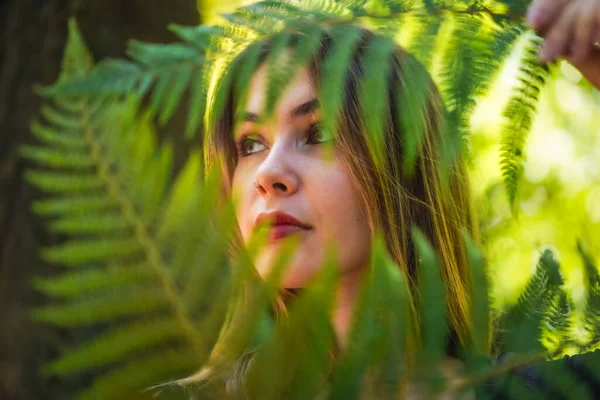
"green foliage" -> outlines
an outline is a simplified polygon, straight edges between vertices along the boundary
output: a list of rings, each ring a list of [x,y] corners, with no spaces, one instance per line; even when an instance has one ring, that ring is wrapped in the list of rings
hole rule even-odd
[[[35,319],[63,327],[91,327],[91,337],[64,352],[42,372],[55,377],[88,372],[94,381],[77,398],[146,398],[172,395],[164,384],[192,375],[203,384],[188,389],[226,399],[221,380],[236,362],[246,363],[247,382],[233,391],[240,398],[396,398],[399,391],[454,394],[471,389],[486,396],[485,383],[495,378],[494,390],[508,398],[531,398],[536,395],[514,370],[554,355],[575,342],[570,337],[572,302],[562,289],[563,281],[554,252],[543,250],[532,278],[516,305],[503,314],[500,331],[503,350],[516,354],[507,363],[494,365],[486,349],[491,322],[485,259],[471,237],[464,235],[471,271],[471,333],[460,352],[466,364],[463,379],[454,382],[441,371],[449,335],[445,294],[438,255],[422,233],[415,229],[412,233],[418,264],[418,285],[414,289],[388,255],[381,237],[374,240],[372,265],[361,289],[347,348],[339,362],[333,362],[330,353],[336,341],[330,322],[338,279],[333,255],[311,285],[296,297],[285,317],[276,322],[266,312],[285,267],[285,253],[270,280],[256,282],[249,256],[230,258],[230,239],[236,230],[233,206],[222,198],[217,177],[206,176],[199,152],[193,149],[180,172],[174,174],[172,144],[158,140],[153,123],[167,123],[189,94],[187,136],[211,127],[232,90],[243,100],[261,54],[260,44],[250,44],[241,62],[230,64],[253,39],[274,36],[268,60],[267,110],[271,110],[297,70],[311,59],[323,34],[330,34],[335,44],[321,71],[327,77],[319,88],[326,132],[335,132],[340,113],[347,63],[359,46],[361,24],[379,25],[380,32],[366,49],[361,93],[370,146],[377,161],[383,160],[383,117],[389,112],[402,117],[405,171],[413,172],[421,143],[427,79],[418,63],[438,68],[449,117],[442,155],[448,160],[464,150],[470,116],[478,96],[485,94],[495,73],[523,30],[521,19],[528,2],[483,2],[326,1],[312,0],[301,3],[264,1],[226,15],[227,23],[213,27],[170,26],[181,42],[161,45],[130,41],[129,60],[106,60],[94,66],[73,21],[60,79],[53,86],[39,90],[53,102],[42,107],[45,122],[33,122],[32,131],[42,144],[22,147],[20,154],[38,166],[28,171],[25,178],[50,196],[33,204],[33,211],[51,219],[49,230],[67,237],[64,243],[42,250],[42,260],[70,267],[54,277],[35,277],[34,287],[56,301],[32,312]],[[545,68],[536,63],[533,37],[521,61],[519,82],[506,108],[501,167],[511,202],[516,197],[523,147],[545,77]],[[414,17],[422,22],[414,45],[416,58],[406,64],[412,79],[399,85],[400,99],[395,110],[385,110],[381,93],[388,89],[388,65],[379,61],[389,56],[395,37],[405,27],[396,21]],[[591,349],[599,340],[600,281],[593,259],[579,246],[589,284],[585,321],[593,337],[584,349]],[[580,379],[556,363],[541,370],[556,393],[571,394]],[[442,24],[450,20],[456,27],[440,55],[434,44]],[[555,350],[549,355],[539,339],[549,331]],[[415,389],[403,380],[416,362]],[[417,360],[406,359],[408,345],[419,349]],[[288,59],[285,51],[291,43],[295,50]],[[161,389],[141,391],[157,383]],[[590,393],[580,388],[581,399]],[[416,311],[421,324],[413,324]],[[598,373],[595,362],[589,368]]]
[[[522,163],[524,159],[524,148],[526,136],[530,130],[538,101],[541,88],[544,84],[547,73],[547,67],[540,65],[537,59],[537,50],[539,42],[538,38],[531,38],[524,51],[524,55],[519,72],[519,86],[507,105],[504,114],[507,119],[506,124],[503,128],[503,134],[501,154],[501,164],[506,190],[511,204],[514,204],[517,193],[517,185],[522,169]]]
[[[231,226],[233,213],[226,206],[223,213],[197,213],[198,209],[208,210],[215,195],[201,186],[202,171],[198,156],[191,156],[178,177],[172,179],[172,149],[169,143],[159,144],[147,113],[140,113],[137,101],[125,98],[108,102],[85,96],[61,96],[55,98],[56,108],[45,108],[46,123],[37,123],[32,126],[45,147],[25,146],[21,154],[43,169],[31,169],[26,175],[30,182],[54,195],[34,204],[34,209],[44,215],[55,217],[50,225],[51,231],[67,235],[67,242],[43,250],[41,255],[44,260],[73,268],[54,278],[36,278],[34,285],[43,293],[60,298],[60,302],[34,310],[33,318],[66,327],[95,326],[91,341],[76,346],[44,369],[45,374],[64,375],[91,370],[96,378],[92,387],[79,394],[78,398],[122,398],[133,392],[139,398],[140,389],[163,380],[171,380],[192,371],[208,354],[208,345],[215,340],[224,316],[223,308],[215,307],[206,312],[210,303],[227,304],[230,288],[222,278],[229,273],[224,256],[228,244],[221,232],[206,230],[206,222],[211,216],[222,226]],[[65,56],[65,72],[59,82],[83,75],[92,66],[81,61],[90,58],[75,26],[71,23],[71,33]],[[211,295],[195,296],[199,282],[212,285]]]
[[[485,94],[491,78],[495,75],[515,39],[524,29],[521,16],[529,1],[514,2],[494,1],[492,6],[470,1],[416,3],[405,1],[364,2],[360,0],[339,2],[312,0],[298,4],[286,1],[264,1],[241,8],[226,16],[227,24],[211,27],[195,27],[169,26],[183,42],[168,44],[154,44],[130,41],[128,53],[132,61],[110,59],[102,62],[90,73],[40,90],[45,95],[69,95],[120,96],[133,94],[151,97],[149,112],[162,124],[166,123],[181,104],[185,93],[190,92],[187,135],[194,135],[202,123],[207,95],[213,100],[212,114],[220,114],[231,83],[229,77],[238,72],[226,67],[224,74],[222,65],[235,56],[249,40],[275,34],[270,59],[278,61],[290,38],[289,32],[294,29],[309,33],[298,45],[294,57],[283,66],[269,62],[269,87],[267,95],[267,112],[275,105],[277,91],[289,82],[295,69],[306,62],[314,50],[315,40],[323,29],[332,29],[340,48],[330,65],[325,67],[326,72],[337,72],[335,82],[325,82],[322,90],[323,102],[328,109],[325,128],[333,128],[340,104],[334,93],[339,92],[342,76],[334,67],[343,68],[344,53],[350,54],[354,45],[351,32],[334,33],[338,24],[344,30],[344,22],[372,21],[380,26],[380,33],[388,36],[404,28],[394,21],[398,18],[417,18],[424,29],[413,33],[418,35],[415,53],[425,65],[429,66],[435,50],[433,45],[441,24],[449,20],[456,26],[443,53],[441,84],[446,99],[449,115],[442,170],[464,146],[470,116],[477,96]],[[503,141],[501,166],[509,199],[513,204],[516,193],[524,144],[544,77],[544,69],[536,64],[533,46],[526,51],[521,63],[522,79],[505,111],[507,122]],[[380,129],[381,117],[371,117],[371,112],[380,116],[377,91],[383,87],[375,82],[365,82],[365,96],[372,100],[366,103],[374,154],[380,153],[381,141]],[[367,79],[380,80],[385,83],[385,64],[376,62],[385,50],[386,39],[382,39],[382,46],[370,46],[370,54],[366,59]],[[221,79],[213,96],[209,96],[212,83],[221,75]],[[419,137],[411,136],[409,152],[418,144]],[[242,74],[236,88],[246,86],[248,78]],[[411,157],[406,157],[405,170],[412,171]]]
[[[361,392],[369,388],[363,388],[364,377],[371,367],[380,367],[370,379],[381,385],[382,392],[377,395],[381,398],[391,398],[401,386],[399,378],[406,367],[404,356],[407,344],[407,336],[410,324],[410,297],[407,280],[387,254],[384,241],[380,237],[374,245],[373,260],[373,267],[364,281],[351,332],[349,337],[348,350],[341,361],[331,388],[330,399],[351,399],[360,398]]]
[[[544,315],[552,305],[553,301],[558,294],[563,281],[553,254],[550,250],[544,250],[537,265],[536,270],[516,305],[505,317],[505,326],[515,327],[508,331],[503,341],[508,351],[523,353],[541,351],[542,347],[540,341],[542,327],[540,322],[544,320]]]

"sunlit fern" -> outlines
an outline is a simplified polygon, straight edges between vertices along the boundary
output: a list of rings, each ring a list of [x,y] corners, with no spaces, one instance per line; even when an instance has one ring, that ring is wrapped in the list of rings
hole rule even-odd
[[[449,133],[443,153],[447,160],[463,149],[468,137],[468,121],[477,97],[486,94],[489,86],[518,37],[526,31],[522,15],[530,1],[456,1],[452,2],[434,1],[417,2],[396,0],[346,1],[309,0],[301,1],[264,1],[241,8],[225,16],[227,22],[219,26],[184,27],[173,25],[169,27],[180,38],[180,42],[168,44],[151,44],[131,40],[128,53],[132,60],[104,60],[91,73],[77,79],[65,80],[43,91],[47,95],[132,95],[150,95],[150,114],[157,114],[159,123],[166,123],[182,102],[185,93],[189,93],[187,136],[194,135],[201,127],[208,99],[218,110],[226,91],[213,91],[217,76],[227,73],[226,63],[245,46],[249,40],[281,32],[278,36],[285,36],[286,29],[301,29],[309,33],[349,22],[369,25],[388,35],[401,35],[404,29],[415,29],[409,20],[417,21],[423,29],[413,32],[416,41],[407,47],[429,68],[435,67],[430,63],[434,57],[440,72],[440,82],[449,110]],[[502,130],[502,149],[501,166],[509,199],[513,203],[516,195],[525,138],[530,128],[544,75],[544,68],[537,64],[533,48],[528,47],[522,57],[520,80],[504,113],[507,120]],[[385,65],[376,61],[382,52],[372,52],[373,61],[365,64],[375,70]],[[441,24],[451,24],[450,36],[439,36]],[[310,56],[311,41],[307,40],[297,47]],[[377,122],[382,116],[373,119],[373,137],[377,140]],[[432,44],[441,39],[446,43],[441,50]],[[285,49],[285,37],[279,40]],[[276,69],[270,68],[272,74],[277,75]],[[339,59],[340,69],[344,63]],[[276,97],[270,96],[272,104]]]

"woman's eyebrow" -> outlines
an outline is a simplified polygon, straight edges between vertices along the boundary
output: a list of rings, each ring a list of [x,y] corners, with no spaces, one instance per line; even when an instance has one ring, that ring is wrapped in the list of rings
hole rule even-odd
[[[293,108],[289,114],[288,119],[292,119],[296,117],[305,115],[311,113],[319,107],[319,102],[317,98],[314,98],[297,106]]]
[[[287,119],[290,120],[294,119],[296,117],[302,116],[311,113],[319,107],[319,102],[317,98],[314,98],[297,106],[292,109],[289,113]],[[260,122],[260,117],[258,114],[251,112],[245,112],[243,117],[243,121],[256,122]]]

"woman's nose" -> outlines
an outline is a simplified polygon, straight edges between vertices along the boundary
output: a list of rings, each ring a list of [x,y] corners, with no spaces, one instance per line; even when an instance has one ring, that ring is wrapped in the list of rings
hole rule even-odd
[[[254,185],[257,191],[263,195],[280,195],[288,196],[293,194],[298,190],[299,182],[299,178],[294,168],[294,156],[286,147],[286,143],[278,143],[269,150],[266,157],[257,169]]]

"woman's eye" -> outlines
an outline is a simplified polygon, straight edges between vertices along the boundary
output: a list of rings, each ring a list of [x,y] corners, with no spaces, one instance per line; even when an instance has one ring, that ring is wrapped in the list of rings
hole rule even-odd
[[[325,135],[321,128],[320,124],[314,124],[307,130],[306,143],[309,144],[318,144],[330,141],[333,138],[329,135]]]
[[[259,141],[255,139],[248,137],[243,137],[238,140],[237,146],[240,156],[246,156],[260,152],[266,149],[266,146]]]

